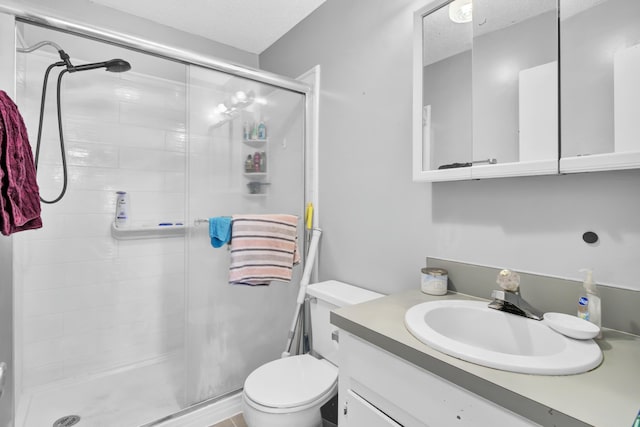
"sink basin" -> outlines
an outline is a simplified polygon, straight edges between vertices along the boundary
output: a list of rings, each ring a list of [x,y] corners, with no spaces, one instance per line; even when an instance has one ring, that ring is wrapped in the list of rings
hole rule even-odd
[[[545,375],[566,375],[586,372],[598,366],[602,360],[602,353],[598,345],[592,340],[578,340],[567,337],[546,326],[543,322],[488,308],[488,302],[459,300],[444,300],[423,303],[412,307],[405,313],[405,324],[410,333],[424,343],[435,349],[454,357],[481,365],[502,370],[523,373]]]

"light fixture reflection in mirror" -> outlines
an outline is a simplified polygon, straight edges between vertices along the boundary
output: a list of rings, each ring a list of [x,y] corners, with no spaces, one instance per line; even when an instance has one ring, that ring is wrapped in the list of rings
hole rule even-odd
[[[472,18],[472,0],[454,0],[449,6],[449,16],[450,20],[456,23],[464,23],[471,22]]]

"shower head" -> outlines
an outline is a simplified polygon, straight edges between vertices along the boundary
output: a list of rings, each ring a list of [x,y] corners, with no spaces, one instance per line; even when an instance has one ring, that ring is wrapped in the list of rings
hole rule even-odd
[[[108,61],[103,62],[86,64],[75,66],[69,67],[67,68],[69,72],[73,72],[90,70],[94,69],[103,68],[110,72],[125,72],[131,70],[131,65],[127,61],[120,59],[113,59]]]
[[[132,68],[131,67],[130,63],[124,60],[120,59],[113,59],[106,62],[106,71],[119,73],[120,72],[124,72],[128,71]]]

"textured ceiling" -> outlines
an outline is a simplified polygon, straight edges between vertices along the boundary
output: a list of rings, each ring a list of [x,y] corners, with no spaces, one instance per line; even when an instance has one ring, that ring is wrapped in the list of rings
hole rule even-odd
[[[168,0],[89,0],[89,1],[134,15],[187,32],[195,34],[253,53],[259,54],[267,48],[322,4],[326,0],[188,0],[184,1]]]

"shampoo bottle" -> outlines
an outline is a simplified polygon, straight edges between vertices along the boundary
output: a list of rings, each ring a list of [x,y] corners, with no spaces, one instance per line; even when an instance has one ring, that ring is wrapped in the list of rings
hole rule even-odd
[[[259,122],[257,133],[257,139],[261,139],[262,140],[266,139],[267,135],[266,134],[266,126],[264,122],[262,121]]]
[[[583,292],[578,301],[578,316],[593,323],[601,328],[601,300],[595,283],[593,280],[593,275],[591,270],[587,269],[580,270],[585,273],[585,278],[583,284]],[[602,335],[601,331],[597,337],[601,339]]]
[[[128,194],[123,191],[116,191],[116,203],[115,220],[115,224],[117,228],[125,227],[127,225],[129,216],[129,201]]]

